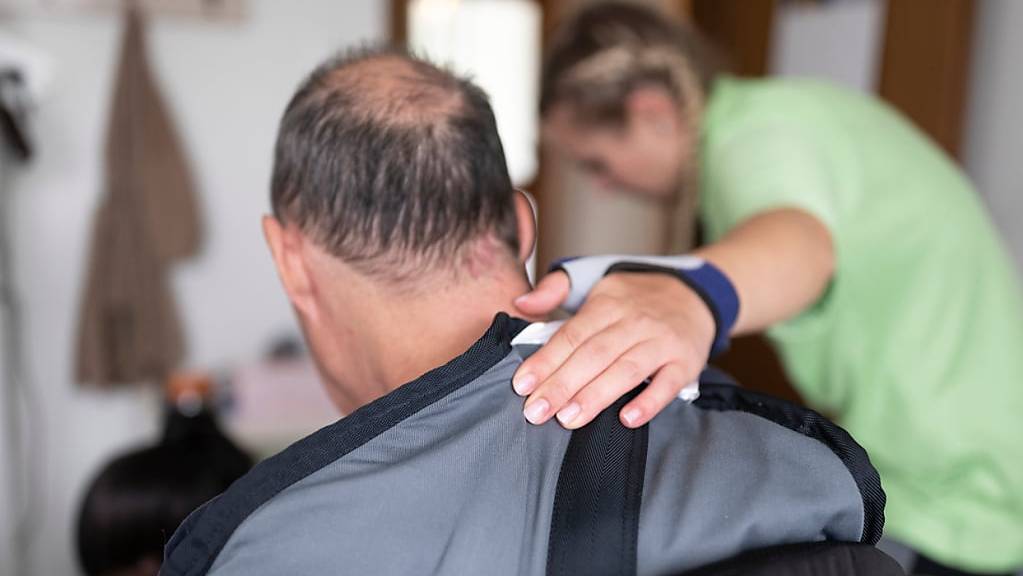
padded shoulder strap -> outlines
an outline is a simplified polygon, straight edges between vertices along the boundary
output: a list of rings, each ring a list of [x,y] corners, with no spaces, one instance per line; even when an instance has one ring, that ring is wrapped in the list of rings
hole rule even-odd
[[[547,576],[574,575],[578,574],[631,576],[636,574],[639,519],[646,462],[648,435],[648,428],[628,429],[619,422],[618,415],[621,408],[641,391],[641,386],[607,408],[590,424],[573,432],[563,460],[556,489],[549,540],[547,563]]]

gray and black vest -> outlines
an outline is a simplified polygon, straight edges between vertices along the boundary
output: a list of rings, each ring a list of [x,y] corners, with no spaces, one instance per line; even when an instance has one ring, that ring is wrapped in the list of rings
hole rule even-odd
[[[257,466],[226,492],[190,515],[166,546],[162,576],[236,576],[347,574],[580,574],[579,561],[602,567],[598,572],[621,574],[677,574],[754,549],[808,541],[876,542],[882,530],[884,497],[878,478],[864,451],[841,429],[814,412],[728,384],[702,380],[697,401],[676,401],[645,427],[630,431],[617,422],[618,402],[590,425],[571,433],[552,421],[542,426],[529,425],[522,417],[522,402],[509,385],[517,366],[538,347],[511,342],[528,323],[499,313],[486,333],[464,354],[298,442]]]

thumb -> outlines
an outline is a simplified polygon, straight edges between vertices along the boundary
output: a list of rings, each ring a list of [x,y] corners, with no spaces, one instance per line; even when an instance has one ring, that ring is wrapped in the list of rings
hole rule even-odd
[[[514,302],[515,306],[523,313],[533,316],[541,316],[551,313],[562,304],[569,295],[570,287],[570,282],[567,274],[562,271],[555,271],[545,276],[531,292],[517,298]]]

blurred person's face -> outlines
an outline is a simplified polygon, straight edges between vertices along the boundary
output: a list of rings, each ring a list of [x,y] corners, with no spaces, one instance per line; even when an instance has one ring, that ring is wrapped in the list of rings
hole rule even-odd
[[[647,196],[666,198],[677,192],[686,173],[693,169],[691,165],[695,143],[694,131],[685,126],[675,102],[664,89],[653,87],[635,89],[627,99],[624,122],[619,126],[583,124],[568,104],[555,105],[545,119],[543,130],[545,140],[574,163],[602,189],[619,190]]]

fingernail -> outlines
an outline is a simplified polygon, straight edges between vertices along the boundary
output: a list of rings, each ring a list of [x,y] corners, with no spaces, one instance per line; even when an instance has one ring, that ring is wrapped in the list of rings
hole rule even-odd
[[[528,301],[529,297],[529,294],[525,294],[514,299],[514,304],[519,305]]]
[[[519,377],[513,379],[513,389],[518,395],[523,396],[531,393],[536,384],[536,378],[533,374],[527,373]]]
[[[629,408],[622,413],[622,418],[628,426],[633,426],[637,424],[641,415],[641,411],[636,408]]]
[[[540,399],[526,406],[524,410],[524,416],[531,424],[540,424],[549,409],[549,403],[544,399]]]
[[[579,414],[581,410],[580,406],[577,403],[573,402],[558,412],[557,419],[560,421],[562,425],[567,426],[571,424]]]

